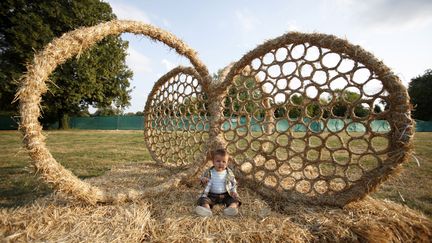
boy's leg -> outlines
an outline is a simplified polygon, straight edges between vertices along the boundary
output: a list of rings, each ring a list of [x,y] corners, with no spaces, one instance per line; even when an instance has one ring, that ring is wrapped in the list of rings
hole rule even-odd
[[[200,205],[200,206],[210,209],[210,205],[208,203],[204,203],[206,204]]]
[[[234,216],[238,214],[238,208],[241,204],[241,202],[239,200],[228,195],[225,199],[224,202],[226,206],[226,207],[224,210],[224,214],[227,216]]]
[[[238,208],[239,204],[238,202],[234,202],[232,203],[227,207],[235,208]]]
[[[233,197],[229,195],[224,199],[224,203],[226,207],[237,208],[241,205],[241,203],[237,198],[233,198]]]
[[[211,206],[212,204],[211,200],[207,197],[201,197],[200,199],[199,197],[197,204],[199,205],[195,208],[195,212],[199,215],[204,217],[208,217],[212,216]]]
[[[198,200],[197,205],[200,206],[210,209],[211,209],[214,204],[214,202],[208,197],[200,197]]]

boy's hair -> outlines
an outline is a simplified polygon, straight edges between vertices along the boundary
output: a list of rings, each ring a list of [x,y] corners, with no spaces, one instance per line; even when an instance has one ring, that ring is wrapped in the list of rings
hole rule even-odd
[[[227,151],[224,149],[215,149],[217,150],[213,150],[211,153],[211,157],[213,160],[216,155],[224,156],[224,157],[228,155]]]

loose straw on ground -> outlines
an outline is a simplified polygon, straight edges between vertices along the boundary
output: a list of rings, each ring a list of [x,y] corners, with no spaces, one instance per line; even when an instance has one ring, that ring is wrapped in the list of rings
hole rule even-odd
[[[238,217],[230,218],[223,216],[222,207],[215,207],[213,218],[202,218],[195,215],[193,211],[195,200],[202,188],[181,186],[173,190],[168,190],[161,194],[133,203],[126,203],[120,206],[107,204],[94,206],[69,200],[60,194],[38,199],[32,204],[12,209],[0,209],[0,238],[7,242],[165,242],[207,242],[211,241],[230,242],[396,242],[428,242],[432,236],[432,221],[418,212],[390,201],[379,200],[368,197],[361,201],[348,204],[344,208],[320,206],[311,206],[281,202],[270,204],[252,190],[245,188],[239,188],[243,203]],[[88,179],[91,184],[98,185],[102,190],[126,186],[138,190],[142,187],[151,187],[178,173],[170,168],[162,167],[154,162],[145,162],[116,166],[104,176]]]

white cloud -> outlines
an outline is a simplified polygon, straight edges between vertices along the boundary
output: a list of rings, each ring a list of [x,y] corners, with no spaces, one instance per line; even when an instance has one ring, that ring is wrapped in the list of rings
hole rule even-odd
[[[128,55],[126,59],[126,61],[127,65],[131,68],[135,76],[136,74],[151,73],[152,71],[150,58],[149,58],[133,48],[129,47],[128,50]]]
[[[125,3],[124,1],[119,1],[111,0],[109,1],[108,1],[112,8],[118,19],[127,20],[141,21],[146,23],[150,23],[150,19],[146,13],[135,6],[126,4]]]
[[[164,26],[168,28],[172,26],[171,25],[170,21],[168,21],[168,20],[164,18],[163,20],[162,18],[162,22]]]
[[[244,52],[249,51],[257,47],[257,44],[255,44],[244,42],[240,42],[242,43],[238,43],[235,45],[237,48],[241,48],[239,49],[246,51]]]
[[[378,1],[374,1],[372,5],[363,13],[368,14],[365,20],[370,23],[375,25],[379,29],[384,31],[389,28],[394,30],[422,28],[432,23],[432,1],[418,0],[405,1],[399,0],[382,0]]]
[[[238,10],[235,12],[237,20],[238,20],[242,28],[245,32],[249,32],[256,28],[254,27],[261,22],[255,17],[252,14],[249,10],[245,9],[243,10]]]
[[[288,21],[287,23],[287,27],[288,31],[300,31],[300,27],[297,23],[296,21]]]
[[[431,24],[432,24],[432,0],[366,0],[362,1],[344,0],[338,0],[334,1],[324,0],[323,2],[330,8],[337,9],[350,15],[357,21],[374,29],[375,30],[389,32],[389,31],[415,29],[423,28]]]
[[[163,64],[164,64],[167,70],[168,71],[172,70],[175,66],[174,64],[169,61],[165,59],[164,59],[160,62]]]
[[[334,4],[339,8],[343,8],[352,7],[359,3],[354,0],[325,0],[323,1],[327,4],[326,5],[330,4]]]

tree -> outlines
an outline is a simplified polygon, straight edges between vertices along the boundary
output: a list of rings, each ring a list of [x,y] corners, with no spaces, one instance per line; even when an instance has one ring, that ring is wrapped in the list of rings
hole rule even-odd
[[[144,116],[144,112],[142,111],[139,111],[135,112],[128,112],[122,115],[127,116]]]
[[[7,111],[15,111],[17,104],[10,104],[17,89],[17,80],[25,70],[25,64],[31,62],[35,51],[39,51],[54,38],[66,32],[82,26],[92,26],[98,23],[111,20],[115,18],[111,8],[108,4],[97,0],[82,0],[78,1],[62,0],[57,1],[3,0],[0,4],[0,79],[2,83],[0,87],[0,110]],[[43,122],[47,123],[58,120],[61,128],[67,125],[68,115],[76,114],[88,109],[89,105],[101,108],[112,106],[123,108],[129,105],[130,96],[129,81],[133,74],[127,67],[125,62],[127,43],[118,36],[111,36],[103,39],[100,43],[83,53],[79,59],[72,59],[57,68],[50,77],[49,91],[43,97],[42,105],[43,109]]]
[[[177,116],[185,115],[186,116],[203,116],[208,115],[208,102],[206,102],[207,98],[208,97],[204,94],[203,94],[199,96],[193,96],[184,98],[183,102],[175,105],[178,106],[174,109],[177,111]]]
[[[334,95],[335,93],[336,99],[336,104],[333,106],[332,111],[333,115],[337,117],[344,117],[351,118],[350,114],[348,113],[350,104],[348,103],[352,103],[360,99],[361,99],[361,95],[358,93],[350,91],[347,90],[343,92],[339,89],[336,89]],[[358,117],[365,117],[369,115],[370,111],[366,108],[359,104],[354,108],[354,114]],[[327,115],[327,111],[325,115],[326,117]]]
[[[408,91],[411,98],[411,102],[414,106],[413,117],[416,119],[428,121],[432,120],[432,88],[431,90],[432,84],[432,69],[427,69],[423,75],[417,77],[412,79],[409,85]]]
[[[381,105],[380,107],[378,104],[375,104],[374,108],[374,112],[377,113],[381,113],[382,111]]]
[[[110,106],[106,107],[98,108],[92,116],[113,116],[122,115],[123,111],[120,109]]]
[[[224,101],[224,106],[227,108],[223,111],[225,116],[229,116],[231,112],[235,113],[240,112],[245,112],[249,114],[253,114],[259,117],[263,117],[265,113],[265,104],[267,101],[263,96],[259,88],[259,81],[256,80],[257,77],[249,76],[238,75],[234,77],[233,85],[229,88],[227,97]],[[255,101],[260,100],[260,103]]]

